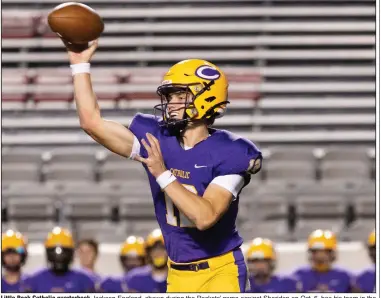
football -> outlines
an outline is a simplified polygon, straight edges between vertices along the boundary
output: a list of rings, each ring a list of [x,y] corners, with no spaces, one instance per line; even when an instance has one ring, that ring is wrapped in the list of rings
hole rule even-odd
[[[97,39],[102,33],[104,29],[104,24],[100,16],[95,10],[84,4],[72,2],[68,2],[57,6],[52,10],[48,16],[48,23],[52,31],[67,42],[74,44],[86,44],[91,41]]]

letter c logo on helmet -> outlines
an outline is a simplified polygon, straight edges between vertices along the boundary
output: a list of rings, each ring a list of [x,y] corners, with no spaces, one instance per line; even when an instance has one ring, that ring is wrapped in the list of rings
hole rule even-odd
[[[219,72],[219,71],[212,67],[210,66],[204,65],[197,68],[196,72],[196,76],[197,76],[203,79],[210,80],[217,80],[221,75]]]

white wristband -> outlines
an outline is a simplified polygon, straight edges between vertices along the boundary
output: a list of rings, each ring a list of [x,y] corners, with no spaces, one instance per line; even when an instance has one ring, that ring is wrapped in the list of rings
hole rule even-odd
[[[165,189],[169,184],[176,180],[176,177],[168,170],[164,172],[160,175],[160,176],[156,178],[157,183],[158,183],[161,189]]]
[[[72,76],[77,75],[75,74],[86,73],[90,73],[90,63],[77,63],[79,64],[74,64],[70,65],[71,70],[72,72]]]

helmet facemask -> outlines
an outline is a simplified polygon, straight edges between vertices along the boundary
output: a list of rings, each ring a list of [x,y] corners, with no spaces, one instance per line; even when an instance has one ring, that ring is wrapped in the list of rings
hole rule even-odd
[[[157,111],[161,112],[162,119],[161,125],[167,128],[172,134],[178,134],[187,127],[189,123],[194,123],[207,120],[205,124],[209,125],[213,123],[215,117],[219,116],[215,113],[215,108],[219,106],[226,105],[227,101],[219,104],[209,109],[201,119],[194,119],[199,115],[195,104],[195,100],[206,91],[209,91],[211,86],[215,84],[213,80],[208,83],[204,83],[204,87],[201,83],[185,84],[187,85],[179,84],[169,84],[158,86],[157,92],[161,99],[161,104],[156,105],[154,108],[155,116]],[[185,102],[178,103],[181,107],[177,110],[184,110],[182,119],[175,119],[170,117],[168,110],[168,104],[170,104],[170,97],[171,94],[175,94],[181,92],[185,92],[186,99]],[[214,101],[215,97],[211,97],[206,100]],[[178,104],[176,103],[171,103],[172,104]],[[223,110],[221,106],[221,111]]]

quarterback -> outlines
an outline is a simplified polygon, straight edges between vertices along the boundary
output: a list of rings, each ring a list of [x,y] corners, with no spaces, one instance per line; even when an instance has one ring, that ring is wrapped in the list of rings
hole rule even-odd
[[[259,172],[262,162],[262,154],[252,142],[223,130],[211,129],[215,119],[223,116],[228,103],[228,82],[223,72],[213,64],[203,60],[196,59],[184,60],[171,67],[156,90],[161,101],[154,109],[161,117],[137,113],[128,128],[120,124],[103,119],[92,88],[89,62],[97,47],[97,41],[88,48],[79,54],[68,50],[74,82],[75,99],[82,129],[96,141],[115,153],[142,163],[147,173],[154,204],[156,217],[163,235],[168,256],[168,267],[167,292],[244,292],[248,278],[244,257],[240,248],[243,241],[236,229],[235,223],[238,210],[239,195],[243,187],[249,183],[251,175]]]

